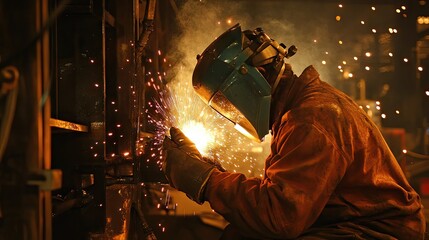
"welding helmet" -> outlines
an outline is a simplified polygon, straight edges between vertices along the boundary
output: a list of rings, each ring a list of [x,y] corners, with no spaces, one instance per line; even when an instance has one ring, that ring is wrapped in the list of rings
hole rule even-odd
[[[269,131],[269,124],[271,97],[276,88],[285,68],[285,59],[293,55],[297,49],[293,46],[287,51],[285,46],[273,40],[260,29],[242,31],[239,23],[221,35],[205,49],[202,54],[197,56],[197,63],[193,73],[192,83],[197,95],[216,111],[235,124],[236,129],[253,140],[261,141]],[[267,80],[257,68],[271,69]]]

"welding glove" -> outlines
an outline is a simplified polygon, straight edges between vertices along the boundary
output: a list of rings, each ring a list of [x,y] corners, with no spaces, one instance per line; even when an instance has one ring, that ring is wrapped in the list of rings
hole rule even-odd
[[[172,127],[170,130],[171,139],[167,137],[164,138],[163,148],[166,154],[163,164],[163,171],[169,181],[170,185],[175,188],[186,193],[189,198],[200,204],[204,203],[204,191],[208,180],[211,174],[216,167],[215,165],[205,161],[193,142],[191,141],[177,128]]]
[[[225,172],[226,170],[217,160],[203,156],[202,156],[194,143],[188,138],[185,135],[180,129],[173,127],[170,130],[170,134],[171,138],[170,140],[181,143],[179,147],[189,155],[193,157],[195,157],[213,165],[220,171]]]

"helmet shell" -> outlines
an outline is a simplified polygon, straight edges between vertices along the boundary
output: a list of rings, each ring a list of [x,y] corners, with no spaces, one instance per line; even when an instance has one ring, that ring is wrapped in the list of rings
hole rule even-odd
[[[245,135],[260,142],[269,130],[269,114],[271,99],[271,86],[258,70],[257,67],[252,65],[251,57],[254,55],[254,51],[249,47],[243,47],[243,42],[247,40],[241,29],[240,25],[237,24],[220,36],[206,48],[204,52],[198,57],[198,61],[193,73],[192,82],[195,90],[201,99],[218,112],[235,124],[239,129],[244,130]]]

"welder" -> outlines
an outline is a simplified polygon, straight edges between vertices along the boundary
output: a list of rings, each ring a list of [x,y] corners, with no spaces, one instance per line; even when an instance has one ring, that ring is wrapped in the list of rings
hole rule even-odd
[[[166,138],[163,145],[166,155],[163,164],[164,173],[172,186],[185,193],[197,203],[209,202],[212,208],[230,223],[224,232],[223,239],[424,239],[425,221],[420,197],[410,185],[398,163],[377,127],[363,110],[348,96],[322,80],[313,66],[307,67],[300,76],[295,75],[287,59],[297,51],[293,46],[289,48],[271,38],[260,28],[242,31],[238,23],[221,35],[198,57],[192,80],[195,91],[207,104],[230,121],[247,136],[261,141],[267,133],[272,135],[270,155],[266,158],[263,178],[251,178],[239,173],[224,171],[200,154],[193,143],[177,128],[170,128],[171,138]]]

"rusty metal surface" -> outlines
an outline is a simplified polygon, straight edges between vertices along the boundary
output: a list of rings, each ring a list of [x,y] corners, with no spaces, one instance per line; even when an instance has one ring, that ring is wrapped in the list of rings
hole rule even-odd
[[[68,130],[80,132],[88,132],[88,128],[87,126],[75,123],[57,119],[51,118],[49,122],[51,127],[54,127],[66,130]]]

